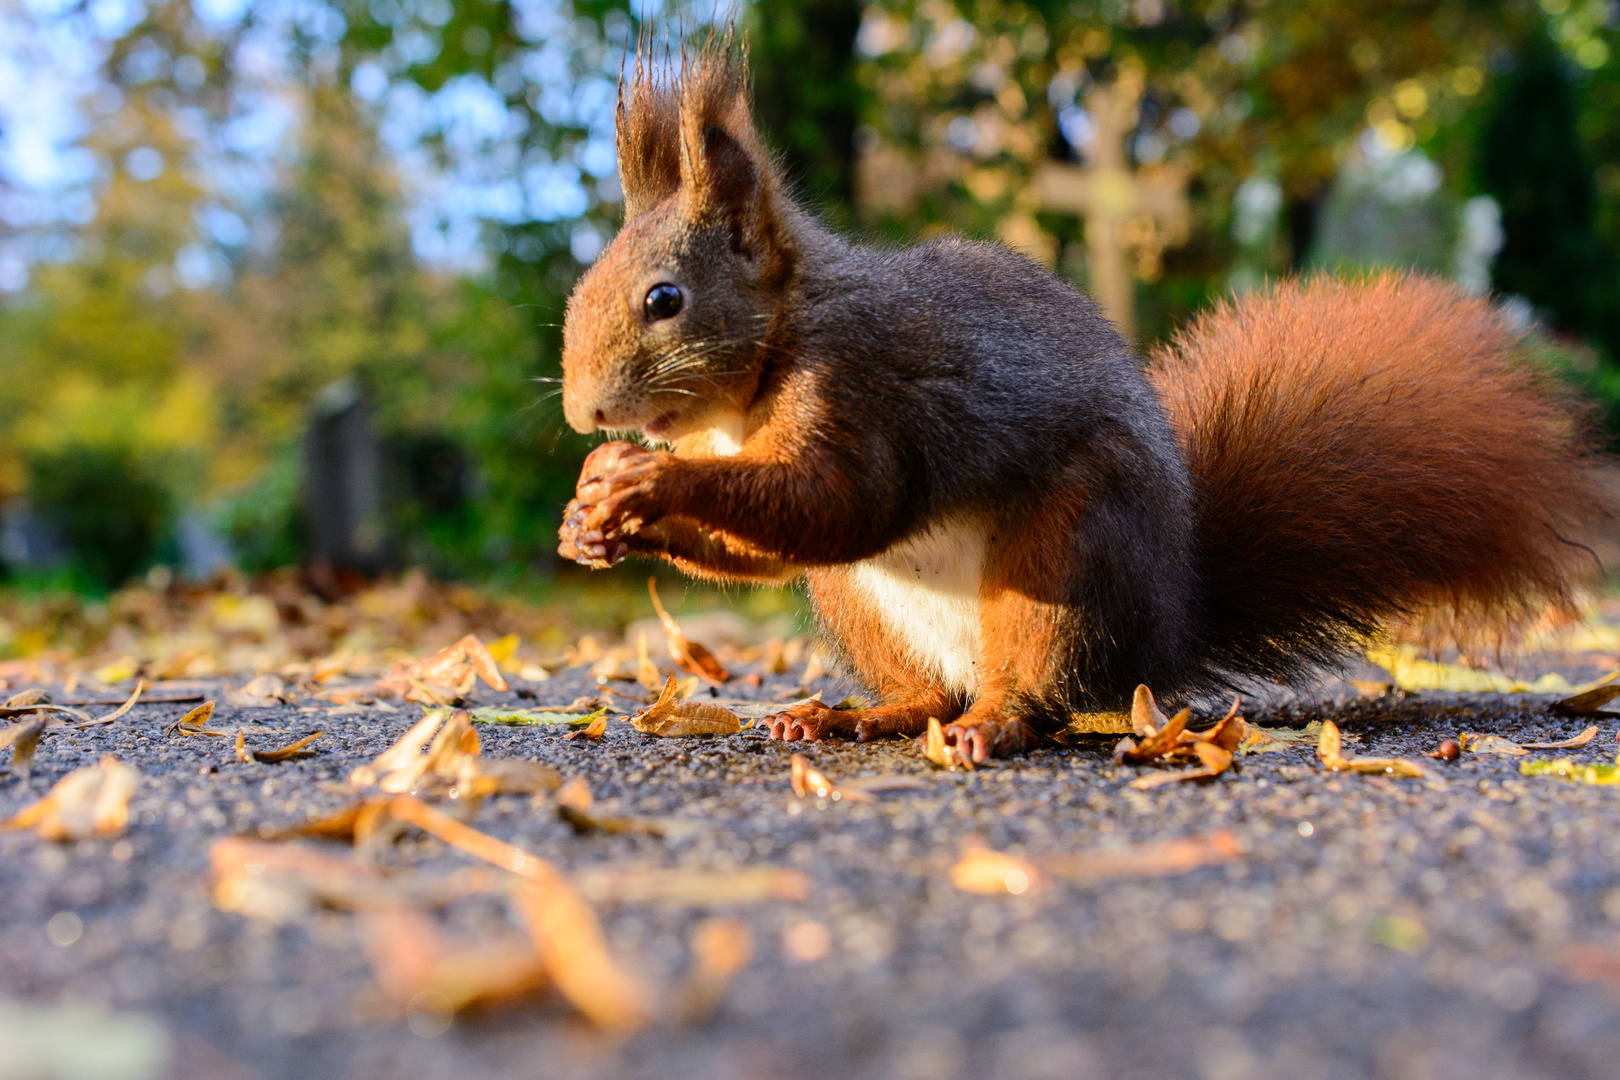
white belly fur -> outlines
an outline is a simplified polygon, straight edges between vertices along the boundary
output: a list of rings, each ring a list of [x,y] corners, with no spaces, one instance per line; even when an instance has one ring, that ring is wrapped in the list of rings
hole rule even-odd
[[[971,693],[977,685],[976,668],[980,642],[980,591],[987,546],[987,533],[981,524],[961,518],[942,522],[927,533],[907,539],[878,556],[853,565],[852,580],[879,612],[886,626],[896,635],[919,665],[941,679],[949,689]]]

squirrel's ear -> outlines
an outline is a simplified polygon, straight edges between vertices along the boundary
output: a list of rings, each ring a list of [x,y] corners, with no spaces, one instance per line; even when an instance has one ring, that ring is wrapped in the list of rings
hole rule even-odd
[[[751,121],[745,65],[729,48],[707,48],[682,78],[680,108],[681,132],[679,162],[682,215],[697,223],[726,223],[732,231],[733,245],[743,255],[774,265],[785,254],[778,177]]]
[[[680,150],[681,128],[679,102],[675,89],[659,79],[651,62],[644,62],[641,49],[638,45],[635,69],[628,86],[620,82],[616,130],[616,151],[627,220],[676,192],[681,183]]]

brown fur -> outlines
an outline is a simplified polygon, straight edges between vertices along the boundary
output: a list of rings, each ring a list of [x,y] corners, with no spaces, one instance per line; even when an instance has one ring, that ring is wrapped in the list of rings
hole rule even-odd
[[[1208,313],[1155,355],[1150,377],[1169,410],[1194,477],[1208,666],[1217,671],[1287,677],[1304,661],[1330,663],[1346,648],[1398,620],[1422,620],[1431,639],[1461,636],[1465,644],[1521,626],[1547,607],[1569,608],[1571,581],[1595,569],[1586,542],[1594,525],[1606,520],[1605,501],[1587,467],[1584,433],[1559,395],[1525,362],[1517,336],[1489,302],[1432,279],[1394,274],[1348,283],[1327,279],[1283,284]]]
[[[948,724],[962,713],[965,703],[936,682],[910,655],[852,584],[845,569],[834,566],[809,571],[811,589],[829,637],[839,648],[843,665],[879,698],[879,706],[871,709],[838,711],[809,707],[774,718],[770,726],[774,737],[819,739],[831,735],[853,736],[865,741],[883,737],[919,735],[931,717]]]
[[[935,715],[975,757],[1015,751],[1077,710],[1121,709],[1142,681],[1169,698],[1252,678],[1288,678],[1332,661],[1393,622],[1423,619],[1471,630],[1512,626],[1548,606],[1568,608],[1572,580],[1590,566],[1580,541],[1606,512],[1582,460],[1581,437],[1566,408],[1523,362],[1516,337],[1488,304],[1435,281],[1409,276],[1286,284],[1206,315],[1144,369],[1090,301],[1041,268],[996,246],[945,240],[893,251],[857,246],[830,233],[792,204],[748,117],[746,79],[738,50],[724,40],[705,48],[670,87],[639,65],[622,102],[620,142],[628,221],[570,297],[563,362],[565,415],[578,430],[638,430],[665,449],[610,442],[589,456],[560,534],[563,555],[604,568],[630,553],[665,558],[696,574],[771,581],[806,574],[822,625],[882,704],[855,714],[807,704],[769,723],[777,738],[913,734]],[[958,521],[991,521],[980,588],[973,686],[945,686],[858,583],[852,565]],[[676,285],[687,302],[673,318],[642,311],[650,285]]]

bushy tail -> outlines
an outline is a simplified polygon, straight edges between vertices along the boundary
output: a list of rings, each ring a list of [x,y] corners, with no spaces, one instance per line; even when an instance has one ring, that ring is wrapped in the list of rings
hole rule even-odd
[[[1395,623],[1422,624],[1468,643],[1518,626],[1551,607],[1569,608],[1572,582],[1597,570],[1595,556],[1582,544],[1609,515],[1576,413],[1524,356],[1520,337],[1489,302],[1432,279],[1395,273],[1354,282],[1321,279],[1280,285],[1204,315],[1155,358],[1150,372],[1179,433],[1196,483],[1205,677],[1287,678],[1342,658],[1347,649]]]

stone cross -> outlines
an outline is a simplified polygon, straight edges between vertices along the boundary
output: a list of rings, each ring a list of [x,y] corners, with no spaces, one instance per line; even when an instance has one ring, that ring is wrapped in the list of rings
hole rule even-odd
[[[1157,164],[1131,169],[1126,155],[1126,138],[1136,126],[1144,83],[1141,68],[1125,67],[1113,83],[1095,88],[1085,99],[1095,129],[1087,151],[1087,164],[1079,166],[1049,161],[1038,166],[1032,182],[1038,208],[1083,217],[1091,291],[1101,308],[1128,341],[1135,337],[1134,277],[1156,274],[1162,250],[1185,241],[1189,231],[1186,170],[1178,166]],[[1137,268],[1130,266],[1129,253],[1135,253]]]

